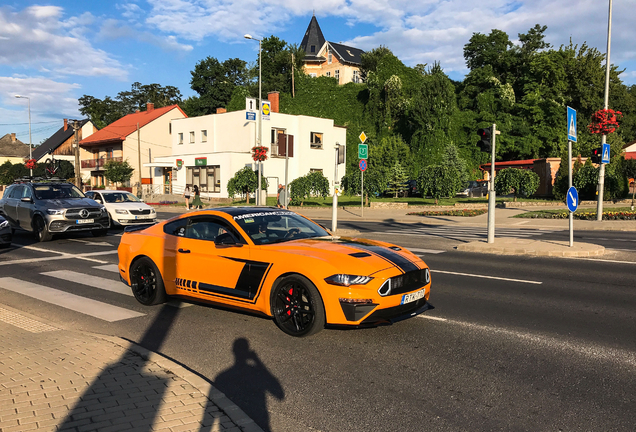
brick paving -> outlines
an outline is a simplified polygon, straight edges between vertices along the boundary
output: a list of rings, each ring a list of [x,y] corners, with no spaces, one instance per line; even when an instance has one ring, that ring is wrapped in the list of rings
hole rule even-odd
[[[18,312],[0,307],[0,432],[28,431],[32,430],[89,432],[94,431],[148,431],[257,432],[262,430],[235,405],[202,378],[165,358],[121,339],[61,329]]]

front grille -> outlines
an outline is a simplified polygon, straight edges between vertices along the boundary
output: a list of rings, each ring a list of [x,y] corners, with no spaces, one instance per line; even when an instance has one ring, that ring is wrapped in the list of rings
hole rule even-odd
[[[150,209],[144,209],[142,210],[129,210],[129,212],[133,215],[149,215],[150,213]]]
[[[398,295],[417,290],[428,284],[430,280],[430,276],[427,269],[422,269],[409,272],[402,275],[393,277],[386,281],[378,291],[380,295],[384,296],[389,295]]]
[[[82,219],[87,218],[94,219],[98,218],[102,216],[102,211],[98,208],[85,208],[88,212],[88,216],[84,217],[80,214],[83,208],[74,208],[72,209],[68,209],[65,214],[65,219]]]
[[[414,302],[389,308],[376,310],[360,324],[365,325],[379,324],[384,322],[387,323],[393,323],[401,320],[406,319],[430,309],[435,308],[423,298]]]

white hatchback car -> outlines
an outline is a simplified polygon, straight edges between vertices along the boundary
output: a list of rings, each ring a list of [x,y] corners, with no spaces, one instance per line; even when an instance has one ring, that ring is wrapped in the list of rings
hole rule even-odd
[[[112,223],[120,225],[129,225],[145,223],[156,223],[156,211],[150,206],[139,200],[136,196],[129,192],[116,190],[93,190],[85,193],[86,196],[105,206],[110,216]]]

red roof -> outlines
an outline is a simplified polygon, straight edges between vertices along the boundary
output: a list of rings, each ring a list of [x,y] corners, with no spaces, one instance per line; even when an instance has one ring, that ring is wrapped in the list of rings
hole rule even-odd
[[[624,155],[626,160],[632,159],[636,159],[636,152],[626,152]]]
[[[528,160],[506,161],[495,162],[495,169],[497,170],[506,168],[517,167],[517,168],[521,167],[525,167],[530,168],[533,166],[535,159],[530,159]],[[487,163],[480,166],[480,169],[485,170],[490,170],[491,164]]]
[[[176,108],[186,117],[188,117],[177,104],[168,106],[129,114],[114,122],[84,139],[80,141],[80,145],[94,144],[111,141],[123,141],[128,136],[137,130],[137,123],[140,128]]]

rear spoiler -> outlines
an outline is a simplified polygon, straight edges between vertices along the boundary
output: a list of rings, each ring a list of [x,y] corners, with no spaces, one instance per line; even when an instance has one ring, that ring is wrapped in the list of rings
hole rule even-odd
[[[124,233],[128,233],[143,230],[155,225],[155,223],[152,223],[148,224],[132,225],[124,227]]]

